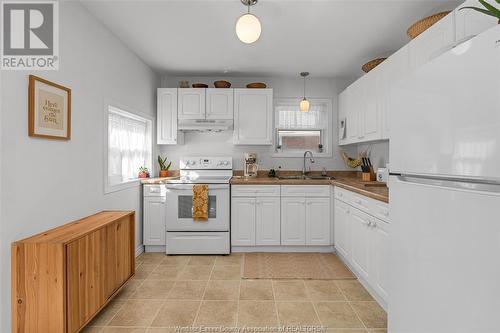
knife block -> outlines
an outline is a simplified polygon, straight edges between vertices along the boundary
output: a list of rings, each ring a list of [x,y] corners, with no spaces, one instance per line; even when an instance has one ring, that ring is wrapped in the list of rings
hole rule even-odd
[[[375,181],[376,179],[376,175],[373,168],[374,167],[370,167],[370,172],[362,172],[362,181],[367,182],[371,181]]]

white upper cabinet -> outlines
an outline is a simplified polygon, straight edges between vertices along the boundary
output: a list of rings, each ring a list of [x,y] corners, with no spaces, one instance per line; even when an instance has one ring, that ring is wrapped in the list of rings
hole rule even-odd
[[[482,8],[484,7],[476,0],[469,0],[460,6],[455,10],[456,32],[456,41],[459,43],[485,31],[494,26],[498,24],[498,20],[493,17],[480,13],[474,10],[467,9],[459,10],[460,8],[472,6]],[[493,1],[492,5],[496,5]]]
[[[179,88],[178,91],[178,120],[201,119],[205,119],[205,102],[206,88]]]
[[[273,124],[273,93],[272,89],[234,89],[234,134],[233,143],[236,145],[271,145],[273,142],[272,138]]]
[[[233,119],[233,101],[234,89],[214,88],[207,88],[206,91],[206,119]]]
[[[409,47],[410,65],[411,69],[415,69],[430,61],[434,58],[445,52],[445,51],[453,46],[455,42],[455,24],[454,15],[453,12],[443,18],[409,43]]]
[[[380,75],[380,70],[375,69],[370,74],[363,77],[361,92],[362,97],[360,101],[362,105],[360,109],[360,123],[359,136],[362,141],[370,141],[382,139],[381,118],[379,114],[381,100],[381,96],[378,84],[378,79]]]
[[[158,88],[157,93],[157,144],[177,144],[178,139],[177,124],[177,88]]]

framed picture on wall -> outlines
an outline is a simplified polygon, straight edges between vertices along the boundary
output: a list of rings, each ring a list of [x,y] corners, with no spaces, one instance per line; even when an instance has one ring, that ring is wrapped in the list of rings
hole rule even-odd
[[[71,89],[65,87],[36,76],[30,74],[29,79],[28,124],[29,136],[46,138],[50,139],[69,140],[71,135]]]

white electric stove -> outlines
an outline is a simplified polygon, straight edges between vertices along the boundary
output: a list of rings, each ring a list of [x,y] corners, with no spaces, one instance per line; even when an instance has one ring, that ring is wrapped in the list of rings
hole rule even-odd
[[[213,157],[197,156],[195,157],[185,157],[180,159],[180,175],[178,179],[168,180],[166,184],[166,254],[230,254],[230,247],[229,227],[230,223],[230,187],[229,182],[232,176],[232,157]],[[208,221],[195,221],[192,216],[193,209],[192,190],[194,184],[208,184]]]

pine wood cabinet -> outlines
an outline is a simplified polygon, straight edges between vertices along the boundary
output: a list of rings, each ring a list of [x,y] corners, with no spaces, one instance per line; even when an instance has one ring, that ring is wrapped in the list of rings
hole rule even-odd
[[[70,333],[78,332],[106,305],[135,272],[135,213],[131,211],[105,211],[62,226],[12,244],[12,332],[21,333],[30,332]]]

